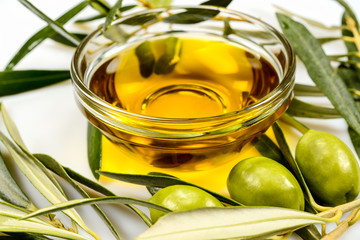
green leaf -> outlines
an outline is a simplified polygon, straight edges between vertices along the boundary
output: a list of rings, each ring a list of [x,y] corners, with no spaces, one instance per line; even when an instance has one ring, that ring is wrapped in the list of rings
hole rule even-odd
[[[51,27],[47,26],[39,31],[35,34],[27,41],[10,61],[6,67],[6,70],[10,70],[13,69],[16,64],[21,61],[22,58],[24,57],[35,48],[43,41],[47,38],[55,34],[55,32]],[[67,12],[57,19],[55,20],[60,24],[64,24],[70,20],[70,19],[76,15],[88,5],[84,2],[81,2],[73,8]]]
[[[218,10],[206,9],[186,8],[188,9],[184,12],[172,15],[168,17],[164,20],[166,22],[184,24],[190,24],[197,23],[211,19],[216,16],[219,12]],[[210,0],[199,4],[202,5],[209,5],[221,7],[226,7],[233,1],[231,0]]]
[[[153,195],[157,192],[163,188],[161,187],[156,187],[150,186],[146,186],[147,189],[151,195]],[[160,176],[164,176],[176,178],[177,177],[175,177],[171,175],[159,172],[151,172],[147,174],[149,175]]]
[[[56,180],[44,166],[41,162],[40,162],[31,154],[27,151],[25,146],[15,125],[6,112],[3,106],[1,106],[1,109],[5,124],[8,123],[7,127],[10,135],[15,137],[14,141],[15,141],[17,145],[13,144],[13,142],[6,137],[3,132],[0,132],[0,139],[8,150],[16,164],[33,185],[48,201],[54,204],[67,201],[65,194]],[[85,230],[90,234],[97,238],[97,235],[89,229],[81,218],[79,214],[74,210],[67,210],[63,212],[76,222],[79,226]]]
[[[72,42],[65,38],[61,35],[57,33],[53,35],[50,38],[55,41],[62,44],[72,47],[77,47],[77,45],[76,45]],[[79,33],[71,33],[79,39],[82,40],[87,36],[87,34]]]
[[[80,240],[91,240],[78,234],[65,230],[54,227],[46,223],[40,223],[34,222],[30,220],[22,220],[15,218],[7,216],[0,216],[0,232],[23,232],[28,233],[41,234],[58,237],[67,239]]]
[[[287,232],[297,228],[312,224],[326,224],[328,220],[309,213],[289,209],[266,207],[240,207],[236,208],[230,207],[225,208],[203,208],[190,211],[169,213],[161,218],[150,228],[145,232],[136,238],[136,240],[156,240],[165,239],[169,240],[188,239],[194,240],[233,239],[262,239]]]
[[[306,85],[302,84],[298,84],[296,83],[294,87],[294,90],[295,96],[324,96],[324,94],[315,86]]]
[[[7,167],[1,153],[0,154],[0,198],[7,202],[19,207],[21,207],[25,209],[33,210],[36,208],[24,193],[12,176]]]
[[[154,72],[157,74],[167,74],[173,71],[173,70],[180,59],[181,50],[182,46],[182,43],[180,39],[175,37],[169,37],[164,40],[165,46],[165,50],[164,54],[160,56],[160,57],[156,62],[154,68]]]
[[[76,183],[77,182],[91,189],[107,196],[114,196],[116,195],[106,188],[96,182],[93,181],[68,168],[61,165],[55,160],[49,156],[42,154],[35,154],[34,156],[41,162],[45,165],[45,167],[55,173],[59,176],[63,178],[69,183],[84,197],[88,197],[87,193],[82,190],[81,186]],[[138,215],[148,226],[152,225],[151,221],[145,214],[135,207],[131,205],[127,205],[130,209]],[[100,216],[107,222],[107,218],[99,211]],[[113,224],[106,222],[111,229]],[[116,232],[115,229],[111,230]],[[116,233],[113,234],[117,235]]]
[[[101,169],[102,153],[102,132],[90,123],[88,123],[87,134],[87,147],[88,159],[89,165],[93,175],[96,179],[99,179],[100,175],[96,172]]]
[[[149,41],[145,41],[135,48],[135,53],[139,62],[139,64],[140,72],[143,78],[148,78],[153,72],[153,71],[155,64],[155,57],[152,51],[151,44]]]
[[[86,1],[91,7],[99,12],[104,15],[108,15],[107,14],[110,10],[110,4],[104,0],[86,0]]]
[[[310,225],[303,228],[297,230],[294,232],[304,240],[320,240],[322,237],[319,231],[315,225]]]
[[[66,202],[56,204],[40,209],[29,214],[22,219],[27,219],[54,212],[58,211],[62,211],[68,209],[80,206],[92,204],[103,204],[107,203],[124,204],[134,204],[142,206],[149,208],[153,208],[161,211],[168,212],[172,211],[168,209],[159,205],[142,200],[133,198],[116,196],[108,196],[108,197],[80,199],[70,200]]]
[[[71,42],[76,45],[80,43],[80,40],[75,36],[68,32],[61,24],[56,21],[54,21],[47,16],[43,13],[27,0],[17,0],[40,18],[46,22],[47,22],[50,27],[55,31],[63,36]]]
[[[107,15],[105,21],[103,28],[103,31],[106,32],[111,24],[113,20],[118,14],[118,12],[120,9],[123,1],[121,0],[117,0],[117,1],[114,5],[110,10]]]
[[[25,240],[51,240],[50,238],[40,235],[36,234],[24,233],[7,233],[6,232],[7,236],[0,236],[0,240],[20,240],[18,239]]]
[[[21,149],[13,144],[1,131],[0,134],[0,139],[4,144],[9,151],[13,158],[16,163],[21,170],[39,192],[53,204],[64,202],[68,201],[63,194],[54,183],[48,176],[49,174],[45,172],[46,168],[41,164],[30,154],[25,152]],[[65,210],[64,213],[70,217],[82,228],[91,234],[94,234],[85,224],[78,213],[73,210]]]
[[[172,0],[148,0],[148,1],[153,7],[158,8],[163,8],[170,7],[172,3]]]
[[[102,171],[99,171],[99,174],[118,180],[127,182],[135,184],[154,187],[158,187],[162,188],[173,185],[188,185],[196,187],[201,189],[209,193],[215,197],[219,200],[225,203],[235,206],[241,206],[242,204],[211,191],[201,187],[193,184],[174,177],[169,176],[151,175],[129,174],[114,173]]]
[[[281,164],[285,166],[289,169],[289,166],[282,153],[279,147],[266,135],[262,135],[262,136],[252,141],[253,144],[256,149],[261,155],[276,161]]]
[[[338,74],[334,71],[329,61],[320,44],[305,27],[301,24],[280,13],[277,13],[277,17],[284,34],[290,42],[297,54],[305,65],[310,76],[318,87],[329,99],[332,104],[335,108],[355,131],[360,134],[360,113],[350,93],[349,93],[345,84]]]
[[[233,1],[231,0],[209,0],[200,4],[201,5],[209,5],[222,7],[226,7]]]
[[[70,79],[70,71],[62,71],[40,70],[18,70],[16,71],[8,71],[0,72],[0,96],[2,96],[20,93],[25,91],[32,90],[52,84],[66,80]]]
[[[322,107],[304,102],[296,98],[294,98],[289,106],[289,107],[286,112],[291,115],[293,116],[300,117],[313,118],[326,119],[341,118],[341,115],[333,108]]]
[[[48,169],[52,171],[65,180],[79,193],[85,198],[90,198],[86,191],[78,184],[67,174],[65,170],[56,160],[49,156],[44,154],[34,154],[35,157]],[[93,207],[97,212],[103,220],[113,234],[117,239],[121,239],[120,235],[119,234],[104,212],[96,205],[93,205]]]
[[[272,126],[272,127],[276,140],[285,159],[288,163],[291,169],[289,169],[293,174],[302,188],[307,203],[310,203],[310,210],[316,212],[316,209],[314,208],[314,204],[316,204],[310,191],[301,172],[299,167],[294,157],[291,152],[290,148],[287,142],[284,134],[280,126],[276,121]]]
[[[211,9],[210,9],[209,9],[187,8],[186,11],[171,15],[165,19],[164,18],[164,22],[180,24],[193,24],[201,22],[212,19],[214,17],[219,13],[219,10]]]
[[[141,25],[142,27],[152,23],[158,22],[160,20],[159,17],[160,12],[150,12],[148,13],[143,13],[129,18],[122,21],[121,24],[137,26],[135,25]]]
[[[353,129],[349,127],[348,130],[352,143],[356,152],[359,157],[360,155],[360,135],[356,133]]]

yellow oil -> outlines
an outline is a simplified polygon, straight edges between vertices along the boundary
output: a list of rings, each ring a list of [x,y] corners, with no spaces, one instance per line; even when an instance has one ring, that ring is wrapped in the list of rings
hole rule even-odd
[[[171,60],[175,65],[174,69],[166,74],[159,74],[153,73],[145,78],[141,73],[141,68],[136,52],[136,46],[132,46],[120,52],[117,56],[103,64],[94,75],[90,83],[91,90],[101,97],[115,106],[132,113],[136,113],[149,116],[168,118],[196,118],[220,115],[239,110],[255,102],[264,96],[277,86],[279,82],[277,74],[271,64],[264,59],[251,53],[236,45],[227,42],[198,38],[179,38],[173,47],[175,54]],[[167,39],[161,38],[149,42],[153,56],[157,60],[166,53]]]
[[[93,74],[89,86],[94,93],[117,108],[133,113],[154,117],[184,119],[202,118],[220,115],[240,110],[256,102],[275,88],[279,83],[278,75],[273,66],[265,59],[258,54],[225,40],[177,35],[169,37],[160,37],[149,40],[144,45],[138,44],[130,45],[102,64]],[[214,137],[186,139],[164,139],[131,133],[106,124],[94,117],[87,111],[87,116],[92,123],[100,128],[111,141],[106,138],[103,142],[103,157],[102,168],[105,170],[132,173],[146,173],[152,171],[158,171],[183,174],[191,178],[201,179],[199,174],[191,173],[200,170],[207,174],[216,174],[214,167],[228,168],[234,164],[234,159],[242,158],[248,150],[239,152],[247,142],[265,131],[278,116],[286,110],[286,104],[273,115],[261,121],[255,126],[246,127],[236,132],[226,133]],[[149,129],[157,127],[148,123],[143,127]],[[134,125],[140,125],[145,123],[138,123],[132,119]]]

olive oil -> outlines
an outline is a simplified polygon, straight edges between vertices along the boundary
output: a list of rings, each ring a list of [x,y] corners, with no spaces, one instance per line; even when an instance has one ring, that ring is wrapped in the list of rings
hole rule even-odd
[[[147,41],[148,48],[139,53],[139,46],[132,46],[124,50],[101,66],[94,75],[90,83],[90,89],[100,97],[117,107],[129,112],[155,117],[170,118],[194,118],[209,117],[228,113],[242,109],[254,103],[267,94],[278,85],[279,81],[277,73],[268,61],[238,46],[222,41],[197,38],[181,38],[170,37]],[[141,63],[142,59],[138,54],[152,54],[154,64],[147,66]],[[150,74],[144,76],[142,68],[155,68],[155,71],[149,70]],[[164,69],[168,68],[170,64],[174,65],[172,71],[160,72]],[[167,55],[170,60],[161,62],[158,60]],[[173,48],[173,53],[169,53],[169,48]],[[148,61],[145,57],[142,61]]]
[[[156,119],[176,119],[180,122],[184,120],[204,119],[232,113],[250,106],[273,90],[279,83],[279,75],[271,63],[258,53],[222,38],[217,38],[174,34],[170,36],[154,37],[126,47],[103,62],[93,72],[89,85],[92,92],[115,107],[128,113],[140,116],[147,116]],[[199,131],[208,131],[208,125],[195,122],[193,129],[189,128],[184,129],[180,124],[171,124],[171,128],[177,133],[189,134],[193,131],[195,137],[186,138],[176,137],[163,138],[145,135],[149,129],[160,129],[159,132],[167,132],[158,126],[156,121],[147,123],[137,122],[136,117],[130,121],[119,116],[118,122],[126,122],[127,126],[132,125],[137,128],[144,128],[144,133],[134,133],[128,128],[120,129],[95,119],[90,112],[86,112],[88,119],[102,130],[105,135],[116,144],[119,150],[118,164],[121,165],[121,161],[137,161],[141,164],[150,165],[154,167],[174,169],[182,171],[206,170],[227,162],[239,153],[244,144],[264,131],[285,111],[287,104],[285,104],[267,119],[260,121],[255,128],[244,127],[239,124],[239,131],[234,131],[234,126],[229,127],[229,134],[222,129],[215,137],[207,134],[199,134]],[[222,127],[225,123],[217,124]]]

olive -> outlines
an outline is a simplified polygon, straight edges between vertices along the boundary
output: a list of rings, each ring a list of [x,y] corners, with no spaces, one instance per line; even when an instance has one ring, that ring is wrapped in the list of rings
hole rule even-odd
[[[231,198],[247,206],[269,206],[289,208],[299,210],[304,210],[304,196],[300,186],[295,178],[289,170],[279,163],[271,159],[264,157],[253,157],[242,160],[233,167],[230,173],[227,181],[227,185]]]
[[[206,207],[224,207],[224,205],[217,199],[210,194],[196,187],[184,185],[173,185],[164,188],[155,193],[148,201],[160,205],[169,209],[175,212],[179,211],[183,211]],[[167,213],[154,209],[150,209],[150,216],[153,222],[155,222],[162,216]]]
[[[335,136],[329,133],[315,130],[309,130],[301,137],[297,144],[295,152],[295,157],[299,167],[308,186],[313,195],[324,204],[334,206],[348,202],[355,199],[359,193],[360,189],[359,179],[360,173],[358,162],[352,151],[348,147],[345,143]]]

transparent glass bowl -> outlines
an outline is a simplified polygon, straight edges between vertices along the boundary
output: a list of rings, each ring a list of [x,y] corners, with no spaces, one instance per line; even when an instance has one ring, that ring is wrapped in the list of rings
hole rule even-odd
[[[159,168],[169,168],[181,171],[189,171],[204,170],[218,166],[232,160],[237,156],[244,145],[267,130],[286,110],[293,96],[292,92],[294,85],[295,59],[294,52],[285,37],[274,28],[259,20],[246,14],[222,8],[203,6],[194,7],[176,7],[168,9],[153,9],[135,13],[121,18],[113,22],[105,37],[101,28],[90,34],[78,47],[73,58],[71,69],[72,80],[77,101],[82,111],[90,122],[101,130],[105,136],[125,151],[130,158],[124,159],[119,159],[119,165],[124,161],[140,161]],[[89,82],[92,74],[101,64],[119,51],[137,42],[160,35],[169,35],[176,32],[209,36],[217,36],[241,45],[259,54],[271,63],[278,74],[280,81],[279,85],[267,95],[252,105],[240,110],[220,115],[201,118],[184,119],[151,117],[122,110],[101,99],[89,89]]]

